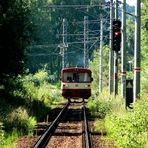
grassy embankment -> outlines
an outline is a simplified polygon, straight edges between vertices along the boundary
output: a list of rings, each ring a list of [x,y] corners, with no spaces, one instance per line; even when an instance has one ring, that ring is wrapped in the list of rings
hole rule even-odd
[[[9,145],[13,143],[17,138],[23,135],[32,135],[33,133],[33,129],[37,122],[40,121],[46,121],[47,119],[47,115],[51,109],[57,106],[62,100],[62,98],[60,94],[59,86],[57,85],[53,85],[48,82],[49,81],[47,72],[43,70],[41,70],[33,75],[29,74],[24,76],[19,76],[19,77],[15,79],[11,78],[8,82],[7,87],[1,86],[0,91],[0,143],[0,147],[9,147]]]
[[[95,129],[97,131],[101,132],[102,135],[106,132],[107,136],[102,136],[102,141],[106,144],[106,146],[112,141],[116,147],[121,148],[146,148],[148,145],[147,140],[148,142],[148,95],[144,93],[141,97],[141,99],[137,100],[133,107],[133,109],[125,109],[125,103],[124,99],[119,96],[114,97],[109,95],[105,92],[103,92],[103,94],[99,96],[95,95],[94,95],[89,99],[88,104],[92,114],[97,116],[97,117],[94,123]]]

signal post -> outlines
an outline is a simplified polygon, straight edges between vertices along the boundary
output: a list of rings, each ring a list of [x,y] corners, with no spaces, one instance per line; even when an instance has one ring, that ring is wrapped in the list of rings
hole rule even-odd
[[[113,23],[113,50],[115,51],[114,64],[114,95],[117,95],[118,93],[118,52],[120,51],[121,45],[121,21],[119,20],[114,20]]]
[[[141,57],[141,37],[140,39],[141,33],[141,28],[140,30],[141,24],[141,0],[136,0],[135,19],[135,42],[134,57],[134,101],[135,103],[136,99],[140,98],[140,73]]]
[[[122,37],[121,54],[121,95],[124,99],[126,96],[126,0],[123,0],[122,9],[122,28],[121,26],[122,30],[122,35],[121,39]]]
[[[113,31],[112,30],[113,36],[113,43],[112,41],[113,45],[113,48],[112,48],[114,52],[114,77],[113,75],[114,83],[114,95],[116,96],[118,93],[118,51],[120,51],[121,37],[121,21],[118,20],[118,0],[115,0],[115,20],[113,20],[113,25],[112,23],[113,27],[112,25]]]

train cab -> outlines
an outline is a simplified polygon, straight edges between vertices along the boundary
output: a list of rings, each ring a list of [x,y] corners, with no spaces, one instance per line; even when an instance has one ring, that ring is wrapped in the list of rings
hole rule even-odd
[[[92,76],[91,71],[90,69],[82,68],[64,68],[63,70],[62,68],[61,75],[61,88],[62,96],[67,99],[75,98],[79,98],[88,99],[91,95],[91,88]]]

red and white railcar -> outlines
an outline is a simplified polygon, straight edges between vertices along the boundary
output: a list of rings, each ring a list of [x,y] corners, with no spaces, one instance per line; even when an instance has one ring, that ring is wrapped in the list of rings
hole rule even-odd
[[[91,95],[91,87],[92,77],[91,70],[86,68],[65,68],[61,70],[61,86],[62,96],[67,99],[69,99],[74,98],[72,99],[79,98],[88,99]]]

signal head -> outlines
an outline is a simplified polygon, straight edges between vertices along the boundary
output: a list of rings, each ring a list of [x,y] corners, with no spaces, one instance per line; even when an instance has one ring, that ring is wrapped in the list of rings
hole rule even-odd
[[[122,21],[117,20],[113,21],[113,50],[117,52],[120,51],[121,37],[121,22]]]

